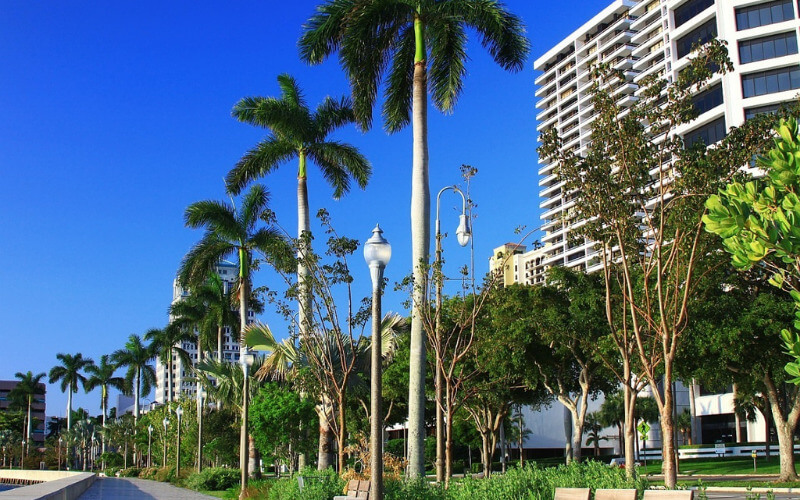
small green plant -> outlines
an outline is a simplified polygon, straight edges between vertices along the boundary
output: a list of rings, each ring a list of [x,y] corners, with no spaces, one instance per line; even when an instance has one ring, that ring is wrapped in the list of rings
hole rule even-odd
[[[752,485],[748,485],[746,489],[745,499],[748,500],[760,500],[761,496],[760,493],[753,493],[752,490]]]
[[[130,467],[126,469],[122,469],[120,472],[120,477],[134,478],[138,478],[141,471],[141,469],[137,467]]]
[[[702,482],[702,479],[698,479],[697,487],[696,492],[696,496],[697,500],[708,500],[707,490],[707,486]]]
[[[775,494],[771,488],[767,491],[766,495],[766,499],[769,500],[775,500]]]
[[[217,491],[226,490],[238,484],[240,480],[240,470],[228,468],[207,468],[199,473],[192,474],[186,481],[186,486],[192,489],[196,490]]]

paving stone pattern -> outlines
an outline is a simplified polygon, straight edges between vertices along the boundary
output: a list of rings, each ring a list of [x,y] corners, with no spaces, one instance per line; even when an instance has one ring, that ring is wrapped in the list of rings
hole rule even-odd
[[[78,500],[111,500],[115,499],[170,500],[190,500],[213,499],[216,497],[205,495],[189,490],[176,487],[171,484],[148,480],[125,478],[111,478],[99,477],[89,489],[80,496]]]

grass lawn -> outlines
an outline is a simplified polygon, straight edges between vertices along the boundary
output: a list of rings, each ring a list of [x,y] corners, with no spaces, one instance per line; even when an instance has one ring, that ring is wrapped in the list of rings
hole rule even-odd
[[[779,459],[775,453],[768,461],[762,457],[757,458],[757,467],[754,472],[752,459],[747,457],[686,459],[679,461],[680,474],[697,475],[733,475],[756,474],[780,474]],[[646,466],[639,467],[640,474],[661,474],[661,461],[648,461]]]

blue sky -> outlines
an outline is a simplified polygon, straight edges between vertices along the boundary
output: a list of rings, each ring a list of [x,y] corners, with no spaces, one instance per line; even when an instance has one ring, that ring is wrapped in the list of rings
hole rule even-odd
[[[269,2],[239,1],[38,2],[6,0],[0,8],[0,252],[4,264],[0,273],[0,379],[12,379],[16,371],[49,372],[57,352],[80,353],[96,359],[121,347],[129,335],[165,325],[175,271],[183,256],[202,233],[183,227],[183,209],[195,200],[224,198],[223,177],[242,154],[264,137],[264,131],[231,119],[230,109],[242,96],[279,94],[275,76],[286,71],[296,77],[312,106],[328,95],[345,95],[348,87],[335,59],[311,68],[298,60],[296,43],[304,21],[313,13],[316,1]],[[476,273],[486,272],[491,248],[516,239],[515,227],[539,225],[533,60],[597,13],[608,1],[574,0],[555,2],[507,0],[506,6],[525,20],[533,49],[523,71],[513,74],[501,71],[474,40],[470,45],[466,88],[452,116],[429,110],[430,185],[433,195],[442,187],[461,182],[458,169],[464,162],[479,169],[471,194],[478,206],[474,230]],[[336,202],[313,165],[308,176],[311,211],[327,207],[339,233],[364,241],[377,221],[394,248],[386,276],[393,282],[411,271],[409,228],[411,148],[410,129],[388,136],[376,116],[375,128],[364,135],[353,128],[341,129],[335,137],[356,144],[374,165],[370,185]],[[296,225],[296,165],[288,164],[262,181],[270,190],[279,222],[292,233]],[[454,233],[461,201],[446,193],[442,200],[442,230]],[[351,265],[356,272],[355,295],[370,294],[369,277],[359,251]],[[48,386],[47,414],[65,415],[66,398],[55,385]],[[445,257],[452,266],[467,264],[469,255],[450,238],[445,243]],[[77,395],[73,404],[99,413],[99,393]],[[391,291],[385,299],[384,310],[401,310],[402,295]],[[260,319],[279,325],[270,311]]]

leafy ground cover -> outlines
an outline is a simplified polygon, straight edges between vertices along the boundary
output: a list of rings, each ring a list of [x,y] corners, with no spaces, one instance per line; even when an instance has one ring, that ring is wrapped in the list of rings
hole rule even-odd
[[[688,459],[681,460],[679,465],[680,474],[699,475],[728,475],[767,474],[779,474],[780,469],[778,456],[773,456],[768,460],[762,457],[757,458],[757,467],[754,471],[752,458],[745,457],[727,458],[710,458]],[[652,475],[661,473],[661,461],[648,461],[646,466],[642,465],[639,469],[640,474]]]

